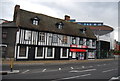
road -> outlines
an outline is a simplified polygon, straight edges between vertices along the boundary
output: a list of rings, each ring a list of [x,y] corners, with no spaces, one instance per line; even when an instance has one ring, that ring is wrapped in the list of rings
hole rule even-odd
[[[16,65],[15,64],[14,69],[19,70],[20,70],[20,73],[16,74],[12,74],[4,75],[1,77],[4,79],[41,79],[39,80],[44,79],[48,80],[47,79],[51,81],[62,81],[73,80],[74,78],[74,81],[76,80],[83,79],[89,79],[87,80],[94,79],[104,79],[106,80],[116,76],[118,76],[118,61],[114,60],[110,60],[108,61],[101,61],[93,62],[95,61],[86,62],[70,63],[62,63],[58,64],[60,63],[52,64],[37,64],[21,65]],[[3,65],[3,70],[7,70],[9,69],[7,65]]]

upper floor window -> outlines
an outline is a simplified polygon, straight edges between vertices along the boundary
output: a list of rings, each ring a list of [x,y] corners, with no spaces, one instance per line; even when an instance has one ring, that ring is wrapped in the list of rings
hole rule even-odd
[[[44,32],[40,32],[39,35],[39,41],[44,42],[45,40],[45,33]]]
[[[67,44],[67,36],[65,34],[63,37],[63,42],[62,40],[63,44]]]
[[[96,46],[96,41],[94,40],[92,40],[92,46]]]
[[[64,24],[61,22],[55,24],[58,29],[62,29]]]
[[[32,21],[33,26],[34,25],[38,25],[40,20],[37,16],[31,19]]]
[[[80,31],[80,33],[81,31],[84,35],[87,29],[85,28],[81,28]]]
[[[25,33],[25,40],[31,40],[31,31],[26,30]]]
[[[2,38],[5,39],[7,38],[7,32],[3,32],[2,34]]]
[[[76,44],[76,38],[74,37],[72,37],[72,44]]]
[[[55,43],[59,42],[58,41],[58,38],[56,34],[53,34],[52,38],[52,42]]]
[[[90,40],[88,38],[86,41],[86,45],[89,46],[90,44]]]
[[[83,45],[83,38],[80,38],[79,43],[81,45]]]

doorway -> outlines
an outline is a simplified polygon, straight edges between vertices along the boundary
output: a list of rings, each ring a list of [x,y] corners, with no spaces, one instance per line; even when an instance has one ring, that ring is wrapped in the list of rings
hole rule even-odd
[[[28,48],[28,60],[34,60],[35,58],[35,47],[31,46],[29,47]]]

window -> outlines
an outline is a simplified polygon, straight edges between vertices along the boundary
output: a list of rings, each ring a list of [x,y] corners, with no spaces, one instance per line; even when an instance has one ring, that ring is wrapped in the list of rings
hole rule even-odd
[[[83,38],[80,38],[79,43],[81,45],[83,45]]]
[[[55,43],[59,42],[58,41],[58,38],[56,34],[53,34],[52,38],[52,42]]]
[[[94,39],[92,42],[92,46],[96,46],[96,43]]]
[[[76,38],[74,37],[72,37],[72,44],[76,44]]]
[[[48,47],[47,53],[47,57],[52,57],[52,48],[50,47]]]
[[[54,24],[56,25],[58,29],[62,29],[64,24],[61,22]]]
[[[38,47],[37,52],[37,57],[42,57],[43,55],[43,47]]]
[[[26,30],[25,33],[25,40],[31,40],[31,31]]]
[[[39,20],[41,20],[36,16],[37,17],[31,18],[33,26],[34,25],[38,25],[39,24]]]
[[[7,38],[7,32],[3,32],[2,35],[2,37],[3,39]]]
[[[90,44],[90,40],[88,38],[86,41],[86,45],[89,46]]]
[[[39,35],[39,41],[44,42],[45,40],[45,33],[44,32],[40,32]]]
[[[26,57],[26,47],[24,46],[20,46],[19,58],[20,57]]]
[[[67,57],[67,48],[63,48],[62,58],[63,57]]]
[[[87,29],[85,28],[81,28],[80,31],[80,33],[81,31],[84,35]]]
[[[63,38],[63,44],[67,44],[67,36],[64,35]]]

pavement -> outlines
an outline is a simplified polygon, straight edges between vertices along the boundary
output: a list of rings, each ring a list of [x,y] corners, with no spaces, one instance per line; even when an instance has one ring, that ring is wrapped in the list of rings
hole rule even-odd
[[[76,63],[80,62],[84,62],[95,61],[106,61],[115,60],[113,59],[95,59],[91,60],[92,59],[88,60],[47,60],[33,61],[13,61],[13,64],[49,64],[62,63],[73,63],[78,62]],[[7,60],[3,61],[2,60],[2,64],[10,64],[11,62],[9,60],[5,61]]]

